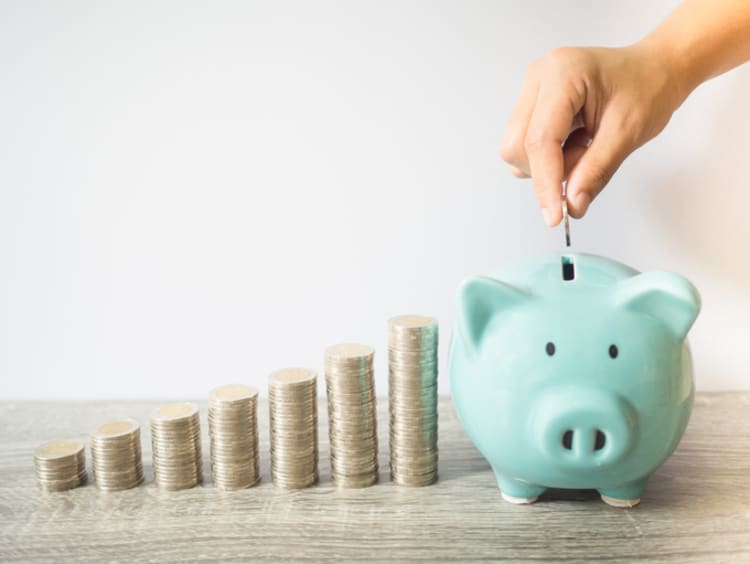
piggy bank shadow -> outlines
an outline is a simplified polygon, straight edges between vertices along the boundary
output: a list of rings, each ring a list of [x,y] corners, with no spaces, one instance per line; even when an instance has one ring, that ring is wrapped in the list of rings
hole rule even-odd
[[[571,501],[586,502],[600,499],[599,493],[593,489],[564,489],[550,488],[543,493],[539,499],[539,503],[563,501]]]

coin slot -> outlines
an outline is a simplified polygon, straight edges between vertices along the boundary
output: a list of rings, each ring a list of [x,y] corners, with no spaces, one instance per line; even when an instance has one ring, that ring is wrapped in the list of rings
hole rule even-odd
[[[573,257],[567,256],[562,256],[562,277],[564,281],[569,281],[574,280],[575,276],[575,266]]]

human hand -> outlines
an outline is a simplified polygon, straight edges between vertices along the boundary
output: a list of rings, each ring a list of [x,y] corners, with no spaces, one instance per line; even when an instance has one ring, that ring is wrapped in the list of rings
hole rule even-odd
[[[677,65],[645,41],[625,48],[559,48],[529,65],[521,95],[504,134],[500,154],[509,163],[515,176],[533,179],[536,196],[547,224],[555,227],[561,220],[562,183],[567,180],[566,191],[570,216],[580,218],[585,214],[591,202],[601,191],[628,155],[662,131],[687,94],[680,85]]]

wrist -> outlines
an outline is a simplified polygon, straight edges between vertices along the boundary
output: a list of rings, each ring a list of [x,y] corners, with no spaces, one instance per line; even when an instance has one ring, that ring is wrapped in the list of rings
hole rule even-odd
[[[682,54],[673,45],[659,37],[651,35],[629,47],[644,61],[648,61],[656,73],[664,77],[664,88],[673,109],[677,109],[692,92],[696,88],[706,79],[700,76],[699,69],[689,64],[689,59]]]

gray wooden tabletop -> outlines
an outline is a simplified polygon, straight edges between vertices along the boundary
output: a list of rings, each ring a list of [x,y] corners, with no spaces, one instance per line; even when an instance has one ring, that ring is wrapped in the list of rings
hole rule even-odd
[[[147,417],[155,402],[7,402],[0,404],[0,561],[106,561],[283,560],[510,560],[637,560],[680,562],[750,562],[750,393],[698,394],[690,425],[678,450],[653,477],[639,507],[621,510],[603,504],[593,491],[552,491],[532,506],[514,506],[502,500],[487,462],[481,457],[461,428],[449,399],[440,400],[440,481],[426,488],[399,487],[390,482],[387,469],[387,417],[385,401],[379,403],[381,483],[362,490],[338,490],[331,486],[328,470],[325,416],[320,421],[321,484],[298,492],[280,492],[270,483],[268,454],[267,405],[260,405],[262,482],[254,488],[225,494],[211,487],[206,446],[204,454],[206,481],[201,487],[174,493],[159,492],[152,483]],[[85,437],[97,424],[122,416],[136,417],[144,426],[144,461],[147,484],[132,490],[108,494],[98,492],[93,484],[67,492],[43,495],[35,485],[32,451],[39,442],[56,437]],[[206,431],[204,408],[202,415],[204,442]]]

